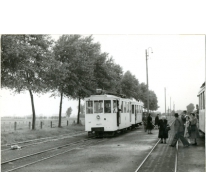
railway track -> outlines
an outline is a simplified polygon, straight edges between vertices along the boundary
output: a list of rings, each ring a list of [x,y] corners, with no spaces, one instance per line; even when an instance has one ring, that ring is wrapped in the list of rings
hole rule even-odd
[[[17,170],[31,165],[48,159],[55,157],[68,152],[75,150],[80,149],[87,146],[96,144],[104,141],[108,139],[104,139],[98,140],[94,138],[86,138],[86,139],[74,142],[69,143],[64,145],[53,148],[48,149],[43,151],[41,151],[31,154],[24,156],[23,156],[6,161],[2,162],[1,165],[2,172],[9,172]]]
[[[11,146],[16,145],[22,146],[20,147],[22,148],[26,148],[24,147],[32,146],[43,143],[54,141],[56,141],[69,138],[74,137],[80,135],[86,134],[85,132],[81,132],[81,133],[78,132],[76,133],[77,132],[69,134],[64,135],[56,136],[44,138],[35,139],[31,140],[18,142],[10,144],[4,145],[1,146],[1,152],[6,151],[7,151],[11,150]],[[10,146],[10,148],[7,147]]]
[[[135,171],[135,172],[139,172],[140,170],[146,162],[152,153],[158,145],[161,139],[158,139],[158,140],[147,155],[146,156],[140,164]],[[177,141],[176,148],[175,160],[174,165],[174,172],[177,172],[178,158],[178,143]],[[170,127],[173,125],[174,121],[170,124]]]

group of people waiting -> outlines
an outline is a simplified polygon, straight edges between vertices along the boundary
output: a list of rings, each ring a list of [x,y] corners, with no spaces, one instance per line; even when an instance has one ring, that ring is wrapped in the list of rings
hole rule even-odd
[[[199,131],[197,126],[198,120],[195,115],[194,113],[190,113],[188,116],[186,111],[183,111],[183,114],[180,119],[178,113],[175,113],[174,130],[174,137],[170,146],[174,148],[177,142],[179,138],[180,139],[184,146],[187,147],[190,145],[197,145],[197,139],[199,136]],[[151,114],[148,115],[148,118],[144,113],[143,120],[144,128],[145,132],[148,132],[148,134],[152,134],[152,132],[151,132],[154,127],[158,127],[159,130],[158,137],[159,138],[161,139],[160,143],[164,143],[164,144],[168,143],[166,141],[168,137],[168,132],[170,129],[170,127],[166,118],[166,116],[161,116],[161,118],[159,118],[159,113],[155,118],[155,122],[153,125]]]
[[[188,147],[190,145],[197,145],[197,139],[199,136],[199,131],[197,126],[198,120],[195,115],[195,113],[190,113],[190,115],[187,115],[187,111],[184,111],[182,116],[180,119],[179,116],[176,112],[175,114],[175,118],[174,127],[175,132],[174,137],[170,146],[173,147],[175,146],[179,138],[181,140],[182,144],[186,147]]]

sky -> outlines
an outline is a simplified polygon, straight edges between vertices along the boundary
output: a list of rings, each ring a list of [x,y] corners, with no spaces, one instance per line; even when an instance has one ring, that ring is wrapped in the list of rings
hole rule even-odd
[[[187,105],[191,103],[198,104],[197,94],[201,85],[205,80],[205,35],[110,35],[106,35],[93,35],[94,42],[99,42],[101,45],[101,51],[109,53],[109,56],[112,56],[116,63],[120,65],[123,69],[123,72],[130,71],[139,81],[139,83],[146,82],[146,61],[145,50],[147,49],[149,53],[148,64],[149,89],[154,91],[157,95],[159,108],[158,111],[163,112],[165,111],[165,97],[164,88],[166,88],[166,109],[170,108],[170,97],[171,99],[171,109],[173,109],[173,104],[175,104],[175,110],[185,110]],[[10,90],[1,89],[1,116],[18,116],[31,115],[32,113],[30,96],[28,92],[14,95]],[[49,93],[42,95],[34,95],[35,110],[37,115],[43,115],[47,116],[58,115],[59,107],[60,97],[52,98]],[[76,116],[78,102],[64,97],[63,102],[62,112],[64,115],[68,107],[73,107],[72,116]],[[60,35],[52,35],[53,39],[57,40]],[[153,53],[150,52],[152,48]]]

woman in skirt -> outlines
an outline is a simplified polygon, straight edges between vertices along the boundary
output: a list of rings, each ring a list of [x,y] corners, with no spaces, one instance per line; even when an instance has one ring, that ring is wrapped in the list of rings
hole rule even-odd
[[[192,132],[189,131],[190,123],[191,125],[190,118],[189,116],[186,116],[186,121],[185,126],[184,137],[189,141],[187,142],[191,143],[189,137],[190,139],[190,133]]]
[[[147,120],[147,126],[148,134],[152,134],[151,131],[153,128],[152,119],[151,114],[149,114]]]
[[[160,119],[158,124],[159,130],[158,138],[161,138],[161,143],[163,143],[163,139],[164,139],[164,143],[166,144],[166,140],[168,137],[168,132],[169,128],[167,127],[169,127],[168,122],[169,121],[167,121],[165,116],[162,116],[161,119]]]
[[[190,134],[191,141],[195,142],[191,145],[197,145],[197,139],[199,136],[199,131],[197,127],[197,118],[196,118],[194,113],[191,113],[191,121],[190,119],[191,125],[191,136]]]

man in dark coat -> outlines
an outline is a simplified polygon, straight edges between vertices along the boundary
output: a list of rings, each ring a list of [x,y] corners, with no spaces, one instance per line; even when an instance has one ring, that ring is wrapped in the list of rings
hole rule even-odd
[[[155,127],[157,127],[159,123],[159,114],[157,114],[155,118]]]
[[[147,118],[146,113],[143,113],[142,122],[143,120],[144,129],[146,133],[147,130]]]
[[[153,129],[152,118],[150,112],[147,118],[147,126],[148,134],[152,134],[151,130]]]
[[[176,143],[177,143],[178,139],[180,139],[183,145],[187,147],[189,146],[189,142],[184,138],[184,124],[182,120],[177,117],[179,117],[178,113],[175,113],[175,118],[174,127],[175,135],[172,142],[170,146],[175,147]]]
[[[165,116],[162,116],[160,120],[158,121],[158,125],[159,131],[158,138],[161,138],[161,143],[163,143],[163,139],[164,139],[164,143],[166,144],[166,140],[168,137],[168,131],[167,127],[169,126],[168,123],[168,121],[167,121]]]
[[[187,111],[183,111],[183,114],[181,118],[184,124],[186,123],[186,119]]]

